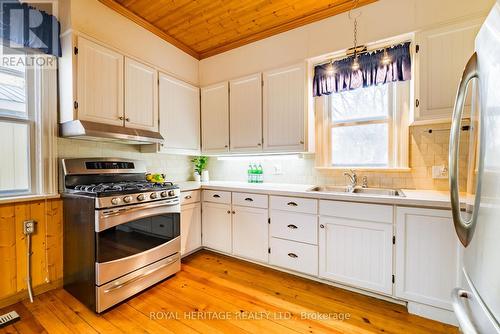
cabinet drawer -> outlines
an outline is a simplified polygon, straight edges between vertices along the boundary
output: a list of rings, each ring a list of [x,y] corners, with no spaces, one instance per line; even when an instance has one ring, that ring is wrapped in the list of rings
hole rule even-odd
[[[317,244],[318,239],[317,222],[317,215],[289,212],[278,210],[271,210],[270,217],[271,217],[270,232],[271,236],[281,238],[313,244]]]
[[[182,205],[194,203],[199,202],[201,198],[200,190],[195,190],[191,191],[187,191],[181,192],[180,198],[181,204]]]
[[[267,195],[263,195],[247,193],[232,193],[232,201],[233,205],[261,208],[268,208],[268,197]]]
[[[270,238],[270,245],[271,251],[269,259],[270,259],[270,264],[284,268],[311,275],[316,276],[318,275],[318,247],[314,245],[305,244],[297,242],[274,238]]]
[[[231,193],[226,191],[225,191],[204,190],[203,189],[202,195],[203,201],[206,202],[210,202],[227,204],[231,204]]]
[[[319,209],[320,215],[360,220],[372,221],[386,223],[392,223],[393,219],[393,207],[389,205],[368,204],[337,201],[320,200]]]
[[[313,199],[307,199],[294,197],[272,196],[270,198],[270,208],[275,209],[295,212],[299,212],[315,214],[317,213],[317,200]]]

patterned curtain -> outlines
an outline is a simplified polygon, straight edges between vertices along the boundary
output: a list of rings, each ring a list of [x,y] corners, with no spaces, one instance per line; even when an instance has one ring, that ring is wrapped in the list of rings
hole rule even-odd
[[[44,11],[35,8],[26,3],[21,3],[17,0],[0,0],[0,36],[2,41],[5,46],[10,46],[13,48],[21,48],[61,57],[61,49],[59,37],[60,31],[60,24],[56,17]],[[57,4],[57,2],[51,3],[49,1],[48,5]]]
[[[333,93],[392,82],[411,80],[411,61],[410,42],[405,43],[393,46],[384,50],[384,49],[358,55],[359,69],[353,69],[354,55],[334,62],[316,66],[313,81],[313,96],[329,95]]]

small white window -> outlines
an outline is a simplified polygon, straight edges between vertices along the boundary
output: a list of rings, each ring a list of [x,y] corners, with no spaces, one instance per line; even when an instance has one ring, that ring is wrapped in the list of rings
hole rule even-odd
[[[25,54],[17,54],[17,61],[9,64],[9,66],[0,65],[0,197],[8,197],[21,195],[44,194],[55,192],[55,186],[48,183],[54,183],[54,177],[49,175],[53,170],[52,144],[55,124],[55,70],[44,69],[29,65],[30,61]],[[11,49],[9,56],[16,53]],[[53,101],[48,101],[50,96]],[[34,55],[30,55],[32,60]]]
[[[337,93],[322,97],[324,104],[321,111],[325,114],[322,118],[324,131],[319,131],[323,138],[318,138],[322,142],[320,155],[324,158],[322,162],[322,167],[355,168],[406,168],[408,164],[408,128],[407,121],[408,117],[410,81],[378,85]]]

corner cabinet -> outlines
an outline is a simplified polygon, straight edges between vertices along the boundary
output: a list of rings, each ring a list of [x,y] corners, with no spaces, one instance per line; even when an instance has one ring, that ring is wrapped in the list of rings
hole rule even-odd
[[[234,80],[229,82],[229,98],[230,104],[229,108],[230,130],[230,149],[234,152],[250,152],[262,150],[262,80],[261,73],[257,73],[249,76]]]
[[[77,95],[75,107],[78,111],[77,118],[83,120],[113,125],[124,126],[124,85],[124,56],[112,50],[79,36],[75,50],[78,58],[77,67]],[[67,108],[73,113],[73,101],[69,101]]]
[[[160,72],[159,79],[159,129],[166,142],[160,145],[160,151],[168,153],[199,154],[200,148],[200,97],[199,88],[164,74]]]
[[[456,92],[463,71],[468,60],[474,52],[474,41],[482,23],[483,19],[475,19],[452,24],[434,29],[422,31],[416,35],[416,42],[418,49],[416,56],[417,69],[416,82],[415,121],[450,121],[455,100]],[[469,97],[466,101],[465,108],[465,114],[470,115],[471,98],[469,92]]]
[[[201,121],[202,143],[202,151],[205,153],[225,153],[229,152],[229,86],[227,82],[225,82],[201,88]]]
[[[270,152],[277,151],[282,151],[299,152],[304,151],[305,137],[305,120],[307,108],[306,88],[305,63],[296,65],[263,73],[263,149]]]
[[[124,91],[125,103],[125,126],[133,128],[154,131],[158,131],[158,75],[156,69],[129,58],[125,56],[125,87]]]
[[[460,285],[462,254],[461,247],[456,236],[450,210],[443,210],[403,207],[397,207],[396,218],[396,270],[395,293],[396,297],[415,302],[448,310],[452,310],[451,299],[451,290]]]

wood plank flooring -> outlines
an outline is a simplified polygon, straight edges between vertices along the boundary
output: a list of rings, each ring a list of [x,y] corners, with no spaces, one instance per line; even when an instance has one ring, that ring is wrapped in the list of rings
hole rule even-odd
[[[56,289],[37,296],[34,303],[24,301],[0,310],[0,315],[13,309],[21,315],[21,320],[0,330],[0,334],[11,333],[157,333],[340,333],[366,334],[371,333],[458,333],[457,328],[409,314],[403,306],[354,293],[207,251],[200,251],[184,259],[181,273],[157,285],[100,315],[89,310],[63,289]]]

